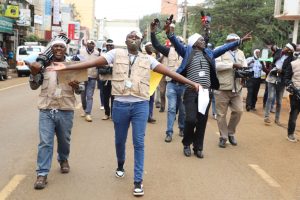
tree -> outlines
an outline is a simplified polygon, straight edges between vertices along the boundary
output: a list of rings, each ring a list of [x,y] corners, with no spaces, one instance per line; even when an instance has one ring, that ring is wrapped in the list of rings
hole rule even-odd
[[[200,14],[200,10],[205,10],[206,13],[210,13],[212,17],[211,30],[211,42],[217,45],[223,44],[227,35],[233,32],[241,36],[250,31],[253,31],[253,43],[247,43],[244,48],[249,54],[253,48],[261,48],[266,45],[275,44],[281,46],[290,41],[289,36],[292,31],[292,22],[288,21],[282,21],[278,20],[273,17],[274,9],[274,0],[229,0],[231,1],[223,0],[206,0],[207,4],[211,5],[205,9],[202,7],[193,7],[189,8],[189,30],[192,32],[197,32],[201,29]]]

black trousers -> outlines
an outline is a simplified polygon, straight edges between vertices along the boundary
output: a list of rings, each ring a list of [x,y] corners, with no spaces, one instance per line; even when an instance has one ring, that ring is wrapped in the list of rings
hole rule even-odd
[[[248,90],[246,101],[246,107],[249,107],[250,109],[255,108],[257,100],[257,98],[260,86],[261,80],[261,78],[251,78],[247,80],[247,92]]]
[[[111,94],[112,87],[111,82],[112,81],[104,81],[103,88],[103,101],[104,105],[105,115],[110,116],[111,116],[111,112],[113,104],[114,97]],[[110,99],[111,101],[111,109],[110,106]]]
[[[209,104],[204,115],[198,112],[198,92],[196,92],[192,90],[187,88],[184,94],[184,101],[183,101],[185,108],[186,115],[184,131],[184,136],[182,142],[184,146],[188,146],[192,144],[193,144],[193,147],[194,151],[199,150],[203,151],[203,145],[205,133],[206,126],[208,118],[209,109],[210,107],[210,102]]]
[[[291,95],[290,96],[290,110],[288,124],[288,135],[294,134],[295,129],[296,125],[297,118],[300,111],[300,100],[295,97],[297,96]]]

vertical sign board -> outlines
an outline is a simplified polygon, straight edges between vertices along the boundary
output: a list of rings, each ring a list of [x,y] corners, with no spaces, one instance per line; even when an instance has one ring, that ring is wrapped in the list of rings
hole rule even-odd
[[[51,29],[51,23],[52,7],[52,0],[45,0],[45,9],[44,13],[45,11],[44,20],[44,28],[46,31],[50,31]]]
[[[74,36],[74,40],[79,40],[80,38],[80,22],[75,22],[74,25],[75,25]]]
[[[75,24],[68,24],[68,37],[70,40],[74,40],[75,26]]]
[[[55,26],[59,26],[60,24],[60,0],[53,0],[53,18],[52,25]]]

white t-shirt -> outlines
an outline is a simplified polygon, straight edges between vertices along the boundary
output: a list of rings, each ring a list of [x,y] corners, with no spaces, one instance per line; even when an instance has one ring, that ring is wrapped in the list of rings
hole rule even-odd
[[[127,96],[121,96],[117,95],[114,100],[122,102],[135,102],[144,101],[146,100],[138,97],[137,97],[129,95]],[[113,64],[115,59],[116,53],[116,49],[112,49],[104,55],[103,56],[109,64]],[[159,64],[160,64],[155,58],[149,55],[146,56],[149,58],[150,64],[150,68],[151,70],[155,69],[155,67]],[[133,63],[134,58],[136,55],[130,54],[128,52],[128,55],[131,63],[132,61]],[[137,56],[136,61],[140,58]]]

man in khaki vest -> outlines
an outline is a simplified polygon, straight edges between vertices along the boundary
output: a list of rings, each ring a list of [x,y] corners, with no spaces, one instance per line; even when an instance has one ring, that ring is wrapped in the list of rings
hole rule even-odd
[[[287,65],[284,75],[284,81],[286,85],[288,90],[291,92],[289,97],[290,101],[290,111],[288,123],[288,127],[287,132],[288,132],[287,139],[291,142],[297,142],[298,140],[295,136],[294,132],[295,132],[296,123],[300,110],[300,58],[298,58]]]
[[[140,196],[144,195],[143,184],[142,186],[144,167],[144,139],[146,131],[146,127],[149,111],[149,86],[150,70],[163,74],[170,77],[175,80],[189,85],[196,90],[198,90],[200,85],[191,81],[176,73],[171,71],[157,61],[151,56],[143,54],[139,51],[142,36],[139,32],[133,31],[127,35],[126,40],[127,49],[114,49],[108,52],[105,56],[101,56],[97,59],[67,66],[62,63],[56,63],[56,66],[51,69],[54,70],[79,69],[89,68],[93,66],[102,66],[113,63],[112,86],[112,95],[115,95],[112,118],[114,123],[115,133],[115,143],[118,166],[114,175],[118,178],[124,177],[125,173],[124,167],[125,159],[125,149],[129,126],[131,121],[132,129],[132,134],[134,149],[134,187],[133,194],[136,196]]]
[[[78,94],[80,93],[78,86],[78,82],[74,81],[68,84],[59,84],[57,77],[57,73],[54,71],[45,71],[41,74],[41,67],[39,63],[35,62],[28,65],[31,69],[30,84],[31,89],[36,90],[41,86],[41,92],[38,97],[39,119],[39,130],[40,142],[38,146],[37,167],[37,179],[34,185],[34,189],[43,189],[47,183],[47,176],[50,170],[53,154],[54,135],[56,134],[58,146],[57,148],[58,156],[57,158],[61,168],[61,173],[68,173],[70,169],[68,161],[70,150],[70,139],[73,122],[74,110],[76,102],[74,91]],[[65,62],[66,44],[63,40],[57,39],[52,42],[51,47],[53,54],[52,62]]]
[[[214,91],[215,98],[216,104],[217,118],[217,122],[220,133],[219,147],[224,148],[225,149],[227,138],[232,145],[236,146],[237,142],[234,136],[235,136],[236,128],[241,118],[243,111],[242,86],[240,78],[234,78],[234,69],[242,68],[243,67],[247,67],[247,62],[244,53],[236,47],[233,49],[228,51],[224,54],[216,59],[216,66],[217,76],[219,80],[220,85],[219,89]],[[237,34],[229,34],[226,39],[226,43],[233,42],[241,39]],[[231,114],[230,119],[228,125],[226,119],[228,108],[230,106]]]
[[[93,97],[96,84],[98,78],[98,74],[97,70],[95,65],[95,67],[91,68],[88,69],[88,79],[85,85],[85,91],[81,93],[82,106],[84,111],[84,113],[80,116],[85,117],[85,121],[92,122],[92,118],[91,114],[93,103]],[[95,42],[92,40],[87,40],[87,42],[86,47],[80,50],[80,57],[82,61],[85,60],[93,59],[98,58],[99,54],[95,49]]]

